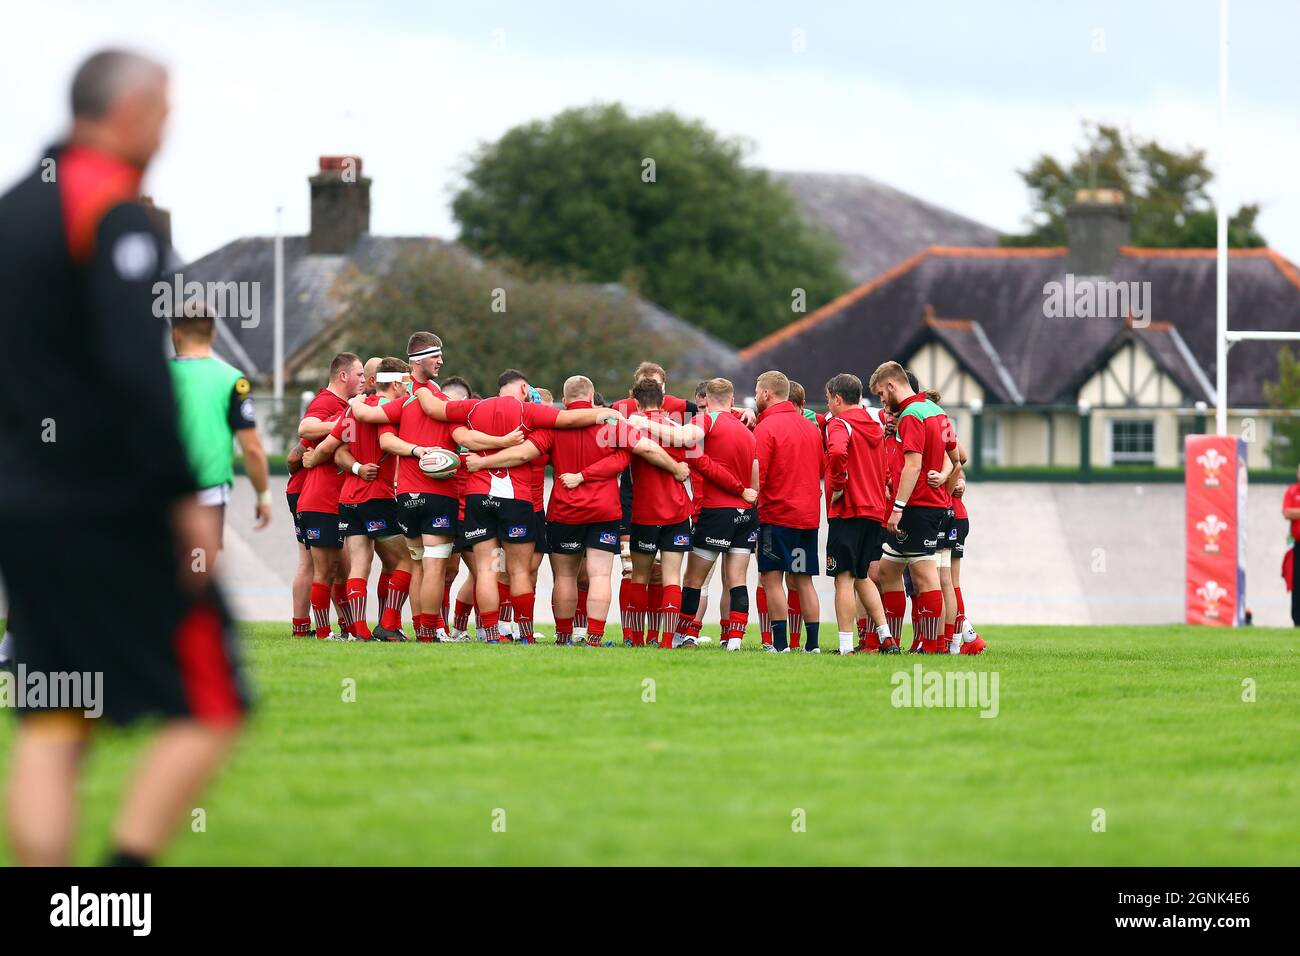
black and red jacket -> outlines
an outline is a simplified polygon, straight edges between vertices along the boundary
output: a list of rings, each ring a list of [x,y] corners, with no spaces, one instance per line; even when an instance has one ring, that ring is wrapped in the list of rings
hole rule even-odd
[[[164,507],[195,488],[178,434],[175,403],[164,351],[168,327],[154,287],[161,280],[168,253],[138,201],[141,171],[113,156],[83,147],[54,147],[33,172],[0,197],[0,352],[26,384],[8,389],[0,406],[0,460],[8,463],[0,487],[0,515],[47,512],[68,518],[88,514],[129,513],[143,507]]]

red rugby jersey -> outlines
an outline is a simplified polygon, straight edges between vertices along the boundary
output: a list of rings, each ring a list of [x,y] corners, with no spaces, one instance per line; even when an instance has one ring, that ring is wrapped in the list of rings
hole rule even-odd
[[[632,523],[640,525],[674,525],[689,518],[694,508],[686,483],[677,480],[671,473],[652,464],[639,456],[635,456],[632,461],[633,493]],[[687,450],[683,447],[659,443],[674,461],[683,462],[687,460]],[[669,413],[656,409],[643,413],[649,420],[663,423],[678,424]]]
[[[337,513],[345,474],[331,461],[327,461],[309,469],[302,469],[306,476],[297,504],[298,512]],[[340,420],[344,412],[339,412],[328,421],[334,422]]]
[[[842,414],[825,418],[825,440],[827,456],[824,486],[828,518],[871,518],[878,522],[886,516],[884,458],[882,446],[883,430],[865,409],[859,406],[845,409]],[[835,492],[843,490],[843,495],[836,501],[832,501]]]
[[[544,429],[531,434],[528,440],[544,455],[548,455],[555,478],[547,511],[547,520],[563,524],[585,524],[620,520],[622,512],[617,476],[629,465],[632,456],[627,449],[641,438],[640,432],[615,424],[604,423],[577,429]],[[565,473],[582,473],[585,481],[575,489],[567,489],[558,478]],[[587,400],[566,403],[569,409],[593,407]]]
[[[453,437],[456,425],[434,419],[425,413],[414,392],[402,402],[391,402],[382,406],[390,422],[380,427],[381,433],[394,433],[403,441],[413,445],[427,448],[440,447],[455,452],[458,447]],[[453,497],[456,493],[455,478],[437,479],[427,475],[419,468],[419,459],[408,455],[400,458],[397,467],[397,494],[434,494]],[[418,383],[417,388],[428,388],[436,398],[446,401],[446,395],[433,383]]]
[[[742,490],[750,484],[756,445],[754,435],[734,411],[730,414],[704,412],[696,416],[693,422],[706,432],[703,448],[704,456],[690,460],[694,471],[702,477],[701,508],[728,508],[749,509],[751,505],[745,502],[733,484],[721,484],[702,467],[704,457],[727,470]]]
[[[304,418],[315,418],[323,422],[332,420],[347,409],[347,401],[326,388],[322,388],[308,405]],[[301,493],[311,469],[301,469],[290,477],[287,486],[287,494]],[[304,447],[313,449],[318,442],[303,440]]]
[[[929,470],[942,471],[946,451],[956,447],[955,433],[945,413],[922,393],[914,395],[900,402],[897,429],[904,454],[915,452],[921,455],[920,473],[907,502],[909,506],[948,508],[950,497],[945,487],[931,488],[925,478]]]
[[[502,437],[522,426],[527,433],[535,430],[553,428],[560,412],[554,406],[532,403],[526,404],[511,396],[499,396],[479,401],[468,400],[449,402],[445,409],[450,422],[464,424],[474,430],[493,436]],[[476,472],[467,477],[466,495],[484,494],[500,498],[533,500],[533,463],[529,462],[512,468]],[[486,458],[495,452],[470,452]]]
[[[390,499],[394,497],[394,483],[398,460],[381,449],[379,444],[380,426],[356,420],[350,408],[337,422],[331,432],[332,436],[348,445],[354,458],[361,464],[377,463],[380,467],[377,476],[372,482],[346,471],[340,497],[340,504],[356,504],[373,499]],[[401,405],[376,395],[370,395],[364,400],[367,405]]]

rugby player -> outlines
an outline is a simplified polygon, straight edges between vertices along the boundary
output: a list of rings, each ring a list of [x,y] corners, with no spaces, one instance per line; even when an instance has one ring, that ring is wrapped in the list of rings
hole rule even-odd
[[[746,584],[749,562],[758,538],[757,491],[754,487],[755,438],[739,417],[733,415],[734,386],[726,378],[714,378],[705,385],[705,410],[693,420],[704,436],[701,454],[691,457],[692,470],[701,476],[699,520],[693,531],[691,552],[687,561],[678,631],[683,634],[683,643],[697,641],[702,620],[698,607],[702,602],[702,591],[718,563],[722,563],[723,603],[720,607],[721,646],[730,651],[739,651],[748,621],[749,602]]]
[[[0,567],[15,628],[14,663],[29,674],[96,676],[103,719],[121,725],[158,717],[140,765],[126,785],[107,860],[114,865],[143,865],[157,857],[237,737],[248,704],[235,654],[235,633],[215,581],[191,557],[196,547],[214,553],[216,544],[194,498],[197,484],[178,434],[175,397],[163,351],[166,328],[156,312],[155,285],[169,253],[137,199],[144,170],[159,148],[168,108],[168,77],[162,65],[137,54],[114,50],[95,53],[78,68],[71,88],[72,134],[0,198],[0,353],[33,369],[67,368],[71,351],[81,355],[73,381],[57,388],[11,390],[0,418],[0,459],[8,464],[0,489]],[[19,708],[20,723],[8,755],[7,824],[15,861],[21,864],[66,866],[71,862],[80,776],[96,721],[70,701],[27,702]],[[94,616],[67,612],[69,597],[79,585],[105,597],[112,611]]]
[[[313,569],[310,603],[315,625],[315,636],[319,639],[331,639],[329,609],[332,600],[339,619],[340,631],[334,640],[346,640],[352,636],[353,623],[347,602],[345,579],[346,574],[338,514],[339,497],[342,489],[343,473],[331,465],[326,467],[306,469],[297,502],[297,514],[305,545],[310,549]],[[312,448],[326,438],[347,409],[347,401],[359,395],[363,382],[363,365],[356,353],[344,352],[335,356],[330,365],[330,385],[313,400],[299,426],[299,435],[305,446]]]
[[[884,431],[862,405],[862,383],[857,376],[844,372],[827,381],[825,389],[828,411],[825,428],[826,461],[825,488],[828,528],[826,570],[835,580],[835,606],[838,628],[838,654],[853,654],[859,604],[867,611],[882,651],[895,654],[898,650],[887,629],[879,592],[870,577],[870,565],[880,558],[885,511],[885,484],[882,445]]]
[[[415,625],[418,641],[425,643],[450,640],[441,609],[449,565],[459,521],[459,504],[455,474],[446,478],[433,478],[422,470],[419,462],[426,452],[436,447],[454,452],[460,445],[473,450],[495,450],[522,441],[522,431],[502,437],[479,434],[473,430],[429,417],[417,397],[423,393],[444,404],[447,397],[433,378],[442,365],[442,342],[431,333],[416,333],[408,344],[408,351],[420,365],[412,365],[412,381],[420,383],[412,395],[401,402],[369,407],[354,401],[353,410],[359,421],[380,425],[379,448],[397,459],[396,503],[412,561],[421,565],[418,584],[419,610]]]
[[[410,581],[412,562],[401,539],[403,532],[394,495],[397,459],[386,454],[380,446],[379,426],[361,421],[350,408],[337,421],[332,432],[304,457],[304,466],[311,468],[333,463],[345,474],[339,504],[339,528],[347,553],[348,568],[346,594],[356,638],[365,642],[374,638],[386,641],[406,640],[400,629],[402,603],[391,597],[381,603],[381,620],[372,636],[367,620],[366,609],[369,572],[376,552],[388,574],[387,591],[404,597]],[[409,366],[398,358],[381,359],[374,374],[375,393],[361,398],[370,408],[401,402],[407,397],[404,378]]]
[[[820,606],[811,576],[818,559],[818,531],[821,519],[820,479],[823,469],[823,445],[821,433],[789,400],[789,379],[777,370],[759,375],[754,391],[759,420],[755,429],[759,527],[758,568],[772,618],[773,652],[788,652],[786,580],[798,591],[807,629],[806,653],[820,653],[818,641]]]
[[[234,478],[231,447],[238,441],[246,472],[256,492],[255,529],[264,529],[271,520],[268,461],[257,431],[250,383],[239,371],[211,354],[216,321],[203,305],[186,305],[172,320],[172,339],[175,355],[169,366],[177,401],[180,435],[199,486],[198,501],[210,518],[218,545],[222,540],[224,513]],[[211,554],[209,571],[216,557]]]
[[[501,469],[501,473],[476,469],[467,479],[465,520],[459,536],[472,547],[482,638],[509,642],[511,638],[498,635],[499,605],[495,563],[497,550],[502,547],[511,583],[511,598],[523,643],[533,643],[533,616],[535,596],[532,586],[531,567],[537,531],[532,495],[533,469],[531,463]],[[447,402],[429,393],[418,393],[422,409],[435,419],[466,425],[485,434],[509,440],[517,432],[548,428],[582,428],[603,421],[623,419],[614,409],[585,408],[560,410],[531,400],[534,393],[522,372],[511,368],[498,377],[498,395],[490,399]]]
[[[684,480],[689,477],[689,467],[673,459],[661,446],[632,428],[601,425],[594,420],[622,422],[614,411],[593,406],[594,388],[589,378],[579,375],[568,378],[563,388],[564,413],[592,418],[591,423],[558,430],[544,428],[531,432],[522,445],[485,457],[471,457],[466,464],[472,475],[494,474],[498,470],[516,471],[546,453],[557,476],[548,507],[546,526],[550,559],[555,581],[553,602],[556,616],[556,644],[567,645],[572,641],[580,566],[586,566],[588,581],[586,645],[601,646],[610,602],[610,581],[614,555],[619,552],[618,529],[622,510],[617,482],[635,454]]]
[[[869,383],[872,391],[884,406],[897,416],[896,427],[904,458],[882,549],[881,578],[882,604],[891,623],[891,635],[898,636],[891,622],[898,620],[900,627],[906,601],[903,583],[903,569],[910,571],[914,592],[914,649],[920,653],[943,653],[941,631],[944,608],[936,560],[939,534],[944,530],[947,507],[946,492],[931,487],[921,476],[932,470],[942,471],[945,454],[955,465],[957,458],[956,442],[949,422],[941,407],[914,391],[902,366],[893,361],[878,366]]]

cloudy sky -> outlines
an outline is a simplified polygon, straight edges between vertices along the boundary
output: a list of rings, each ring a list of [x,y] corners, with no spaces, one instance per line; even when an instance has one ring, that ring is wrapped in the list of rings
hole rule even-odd
[[[372,232],[455,237],[448,206],[469,151],[518,123],[596,101],[620,101],[639,111],[668,107],[753,141],[752,162],[769,168],[862,173],[1006,231],[1020,228],[1028,197],[1016,173],[1041,152],[1068,155],[1086,119],[1107,121],[1175,147],[1205,147],[1216,162],[1218,0],[1053,0],[796,2],[683,0],[566,2],[212,3],[197,2],[3,3],[5,30],[0,36],[0,182],[23,173],[65,126],[68,78],[82,56],[105,44],[128,44],[162,57],[174,70],[174,111],[168,144],[149,174],[148,190],[173,213],[174,236],[182,257],[193,258],[239,236],[271,234],[281,205],[286,233],[303,233],[308,221],[307,179],[322,153],[356,152],[373,178]],[[1300,60],[1295,51],[1300,5],[1286,0],[1233,0],[1228,202],[1260,201],[1260,228],[1275,249],[1300,262],[1300,194],[1295,171],[1300,151]]]

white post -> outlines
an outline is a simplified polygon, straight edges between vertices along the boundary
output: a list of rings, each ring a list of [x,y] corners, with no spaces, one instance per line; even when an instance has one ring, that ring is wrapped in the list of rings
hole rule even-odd
[[[1227,241],[1228,235],[1227,182],[1227,110],[1229,41],[1228,36],[1228,0],[1220,0],[1219,59],[1218,159],[1216,200],[1217,214],[1216,299],[1216,433],[1221,436],[1227,435],[1227,388],[1228,332],[1227,298],[1228,268]]]
[[[274,242],[274,287],[273,328],[273,393],[275,410],[277,415],[281,414],[283,409],[284,377],[284,252],[281,222],[282,207],[276,207],[276,230]]]

